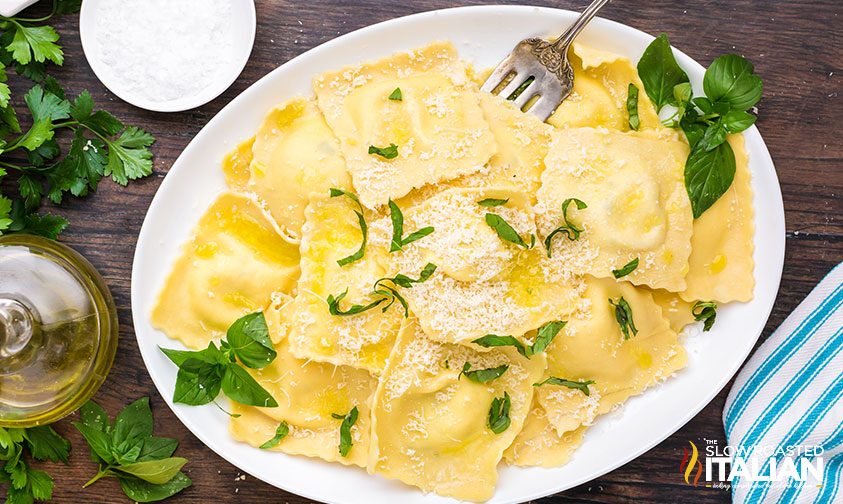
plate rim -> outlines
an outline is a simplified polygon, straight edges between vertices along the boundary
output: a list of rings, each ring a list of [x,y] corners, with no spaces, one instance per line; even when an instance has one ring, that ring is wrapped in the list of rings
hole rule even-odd
[[[785,251],[785,216],[780,184],[773,161],[757,127],[754,125],[743,133],[746,140],[753,138],[760,146],[753,155],[762,157],[760,162],[770,167],[775,194],[766,196],[775,207],[773,214],[764,214],[775,231],[775,249],[764,253],[773,255],[774,277],[770,290],[774,292],[765,306],[759,307],[759,313],[764,313],[763,320],[759,316],[751,343],[736,362],[692,409],[679,416],[672,426],[625,456],[617,458],[594,474],[571,481],[564,481],[552,489],[525,492],[516,499],[504,502],[521,502],[551,495],[599,478],[647,452],[682,428],[715,398],[738,372],[757,343],[765,327],[777,298],[782,276]],[[350,39],[383,26],[421,20],[425,18],[472,11],[492,14],[521,13],[527,11],[556,13],[570,16],[578,14],[572,10],[526,5],[475,5],[425,11],[387,20],[360,28],[336,37],[310,49],[278,66],[250,85],[217,112],[185,147],[171,167],[167,175],[181,166],[183,158],[200,144],[207,131],[213,129],[227,111],[236,108],[252,94],[258,92],[259,84],[301,59],[312,57],[314,52],[323,52]],[[341,500],[326,500],[321,496],[310,492],[287,488],[244,469],[231,456],[215,448],[201,429],[195,429],[163,391],[167,389],[151,371],[150,364],[141,344],[139,332],[135,329],[135,339],[148,372],[158,392],[181,423],[209,449],[241,471],[284,491],[319,501],[342,503],[358,502],[352,498]],[[148,241],[152,231],[149,224],[149,217],[167,189],[169,176],[165,176],[152,200],[139,233],[132,266],[131,299],[132,316],[134,320],[143,320],[149,316],[139,311],[137,299],[141,296],[136,287],[142,244]],[[614,30],[630,30],[651,40],[655,37],[647,32],[613,20],[597,17],[592,23],[606,24]],[[674,46],[673,51],[682,66],[704,72],[704,67]],[[753,256],[757,253],[758,204],[753,204]],[[753,190],[753,201],[757,202],[758,192]],[[758,276],[756,271],[754,289],[758,288]],[[754,303],[760,294],[754,290]],[[361,55],[360,62],[369,59]],[[753,172],[753,181],[759,175]],[[759,266],[754,260],[754,269]],[[529,470],[545,468],[524,468]]]

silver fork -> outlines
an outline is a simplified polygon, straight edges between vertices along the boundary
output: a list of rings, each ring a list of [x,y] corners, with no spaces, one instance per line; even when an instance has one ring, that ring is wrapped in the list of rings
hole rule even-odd
[[[559,37],[551,42],[538,38],[530,38],[520,41],[509,55],[501,62],[482,86],[480,90],[504,96],[513,101],[521,110],[533,97],[539,96],[525,112],[532,113],[544,121],[549,117],[570,93],[573,87],[574,75],[567,57],[568,47],[600,9],[611,0],[593,0],[574,23]]]

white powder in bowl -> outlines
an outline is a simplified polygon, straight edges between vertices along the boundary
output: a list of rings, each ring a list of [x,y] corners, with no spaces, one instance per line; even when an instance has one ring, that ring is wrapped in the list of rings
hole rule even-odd
[[[232,7],[231,0],[101,0],[96,15],[96,38],[98,57],[110,75],[108,80],[119,90],[156,102],[165,102],[199,94],[216,80],[231,63],[235,42],[230,20]]]

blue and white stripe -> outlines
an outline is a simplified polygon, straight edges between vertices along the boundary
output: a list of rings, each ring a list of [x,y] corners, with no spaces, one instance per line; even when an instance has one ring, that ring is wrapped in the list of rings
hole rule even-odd
[[[788,446],[817,446],[823,449],[824,470],[822,480],[817,482],[812,478],[803,484],[794,481],[752,482],[736,479],[731,482],[733,502],[739,504],[843,503],[843,420],[843,264],[839,264],[827,276],[753,355],[737,377],[726,403],[723,419],[729,445],[742,448],[745,453],[778,466],[783,457],[764,458],[763,451]]]

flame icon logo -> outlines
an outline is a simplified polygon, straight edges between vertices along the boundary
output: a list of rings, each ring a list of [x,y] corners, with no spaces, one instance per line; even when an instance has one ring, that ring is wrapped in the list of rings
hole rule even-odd
[[[693,442],[689,441],[692,450],[689,452],[688,448],[683,448],[683,458],[680,464],[680,474],[683,474],[685,483],[697,486],[702,473],[702,465],[699,459],[699,453],[697,447]],[[694,473],[695,468],[696,470],[693,480],[691,478],[692,473]]]

